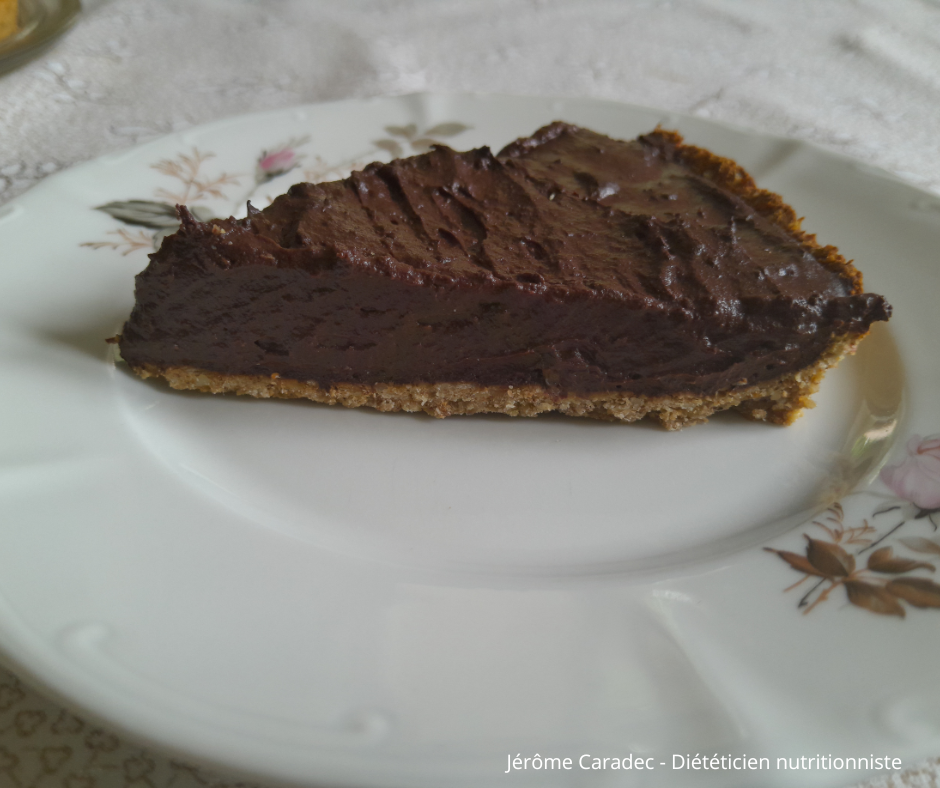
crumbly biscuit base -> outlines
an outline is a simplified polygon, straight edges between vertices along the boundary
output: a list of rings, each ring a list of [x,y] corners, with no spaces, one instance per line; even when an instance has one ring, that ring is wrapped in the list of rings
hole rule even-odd
[[[803,409],[815,407],[810,397],[817,390],[825,372],[847,354],[852,353],[861,337],[844,335],[836,338],[820,359],[813,365],[770,382],[706,396],[690,394],[648,397],[619,392],[559,396],[539,385],[515,387],[457,383],[374,384],[339,383],[325,389],[314,382],[305,382],[273,376],[229,374],[206,371],[191,367],[160,367],[150,364],[132,368],[142,378],[163,377],[173,389],[245,395],[261,398],[302,398],[329,405],[340,405],[351,408],[370,407],[383,412],[423,412],[436,418],[481,413],[497,413],[513,416],[531,417],[555,410],[565,415],[632,423],[648,416],[670,431],[703,421],[716,412],[735,408],[749,419],[785,425],[797,420]]]

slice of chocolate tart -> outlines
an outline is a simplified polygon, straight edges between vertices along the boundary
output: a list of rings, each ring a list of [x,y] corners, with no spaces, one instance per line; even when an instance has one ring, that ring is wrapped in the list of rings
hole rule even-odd
[[[441,146],[422,156],[371,165],[340,182],[296,185],[263,211],[250,210],[248,218],[198,222],[182,207],[180,231],[166,240],[136,281],[136,304],[119,340],[122,357],[141,377],[163,376],[173,388],[291,398],[389,411],[423,411],[436,417],[487,412],[532,416],[546,411],[627,422],[649,417],[672,429],[703,421],[712,413],[734,407],[750,418],[788,425],[806,408],[826,369],[854,350],[873,322],[888,319],[891,308],[881,296],[863,293],[861,274],[835,250],[801,232],[795,213],[776,195],[759,189],[738,164],[685,144],[677,133],[658,130],[627,143],[558,121],[492,155],[487,147],[462,153]]]

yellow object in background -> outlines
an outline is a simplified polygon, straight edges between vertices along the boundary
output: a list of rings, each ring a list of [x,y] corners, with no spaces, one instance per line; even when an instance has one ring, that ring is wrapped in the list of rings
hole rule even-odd
[[[0,0],[0,40],[1,40],[15,33],[17,29],[17,0]]]

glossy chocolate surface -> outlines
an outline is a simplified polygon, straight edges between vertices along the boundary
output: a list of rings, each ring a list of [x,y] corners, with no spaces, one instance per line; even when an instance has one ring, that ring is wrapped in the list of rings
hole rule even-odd
[[[252,211],[248,219],[198,223],[185,213],[181,231],[167,239],[137,280],[135,308],[122,333],[121,352],[130,365],[191,366],[215,372],[280,376],[327,386],[334,383],[472,382],[487,385],[543,384],[559,394],[622,391],[652,396],[684,392],[707,394],[764,381],[814,362],[836,334],[864,334],[873,321],[888,319],[890,308],[881,296],[856,293],[852,275],[821,263],[805,243],[687,165],[670,134],[654,133],[628,143],[558,122],[494,155],[486,148],[459,154],[442,146],[425,155],[370,166],[341,182],[296,185],[262,212]]]

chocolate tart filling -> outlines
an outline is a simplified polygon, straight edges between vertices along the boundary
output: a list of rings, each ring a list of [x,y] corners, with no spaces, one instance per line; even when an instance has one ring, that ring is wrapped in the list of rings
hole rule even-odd
[[[669,418],[675,403],[706,397],[718,408],[742,406],[753,417],[788,423],[807,402],[808,386],[774,402],[773,384],[809,368],[821,370],[852,350],[874,321],[889,319],[890,307],[881,296],[862,293],[861,275],[833,249],[802,233],[794,213],[776,195],[763,191],[735,163],[684,144],[676,133],[657,131],[625,143],[565,123],[554,123],[492,155],[486,147],[461,154],[443,146],[421,156],[370,165],[341,182],[296,185],[263,211],[250,210],[248,218],[198,222],[183,208],[181,230],[167,239],[137,280],[135,306],[119,340],[123,358],[137,371],[182,381],[179,370],[208,373],[215,384],[182,383],[185,387],[241,391],[259,396],[310,396],[293,386],[265,392],[221,385],[219,376],[306,383],[322,402],[345,386],[364,388],[465,384],[488,395],[508,388],[536,392],[543,403],[646,399],[645,413],[628,418],[607,412],[577,414],[629,420],[654,412],[673,427],[705,416],[693,407],[685,418]]]

